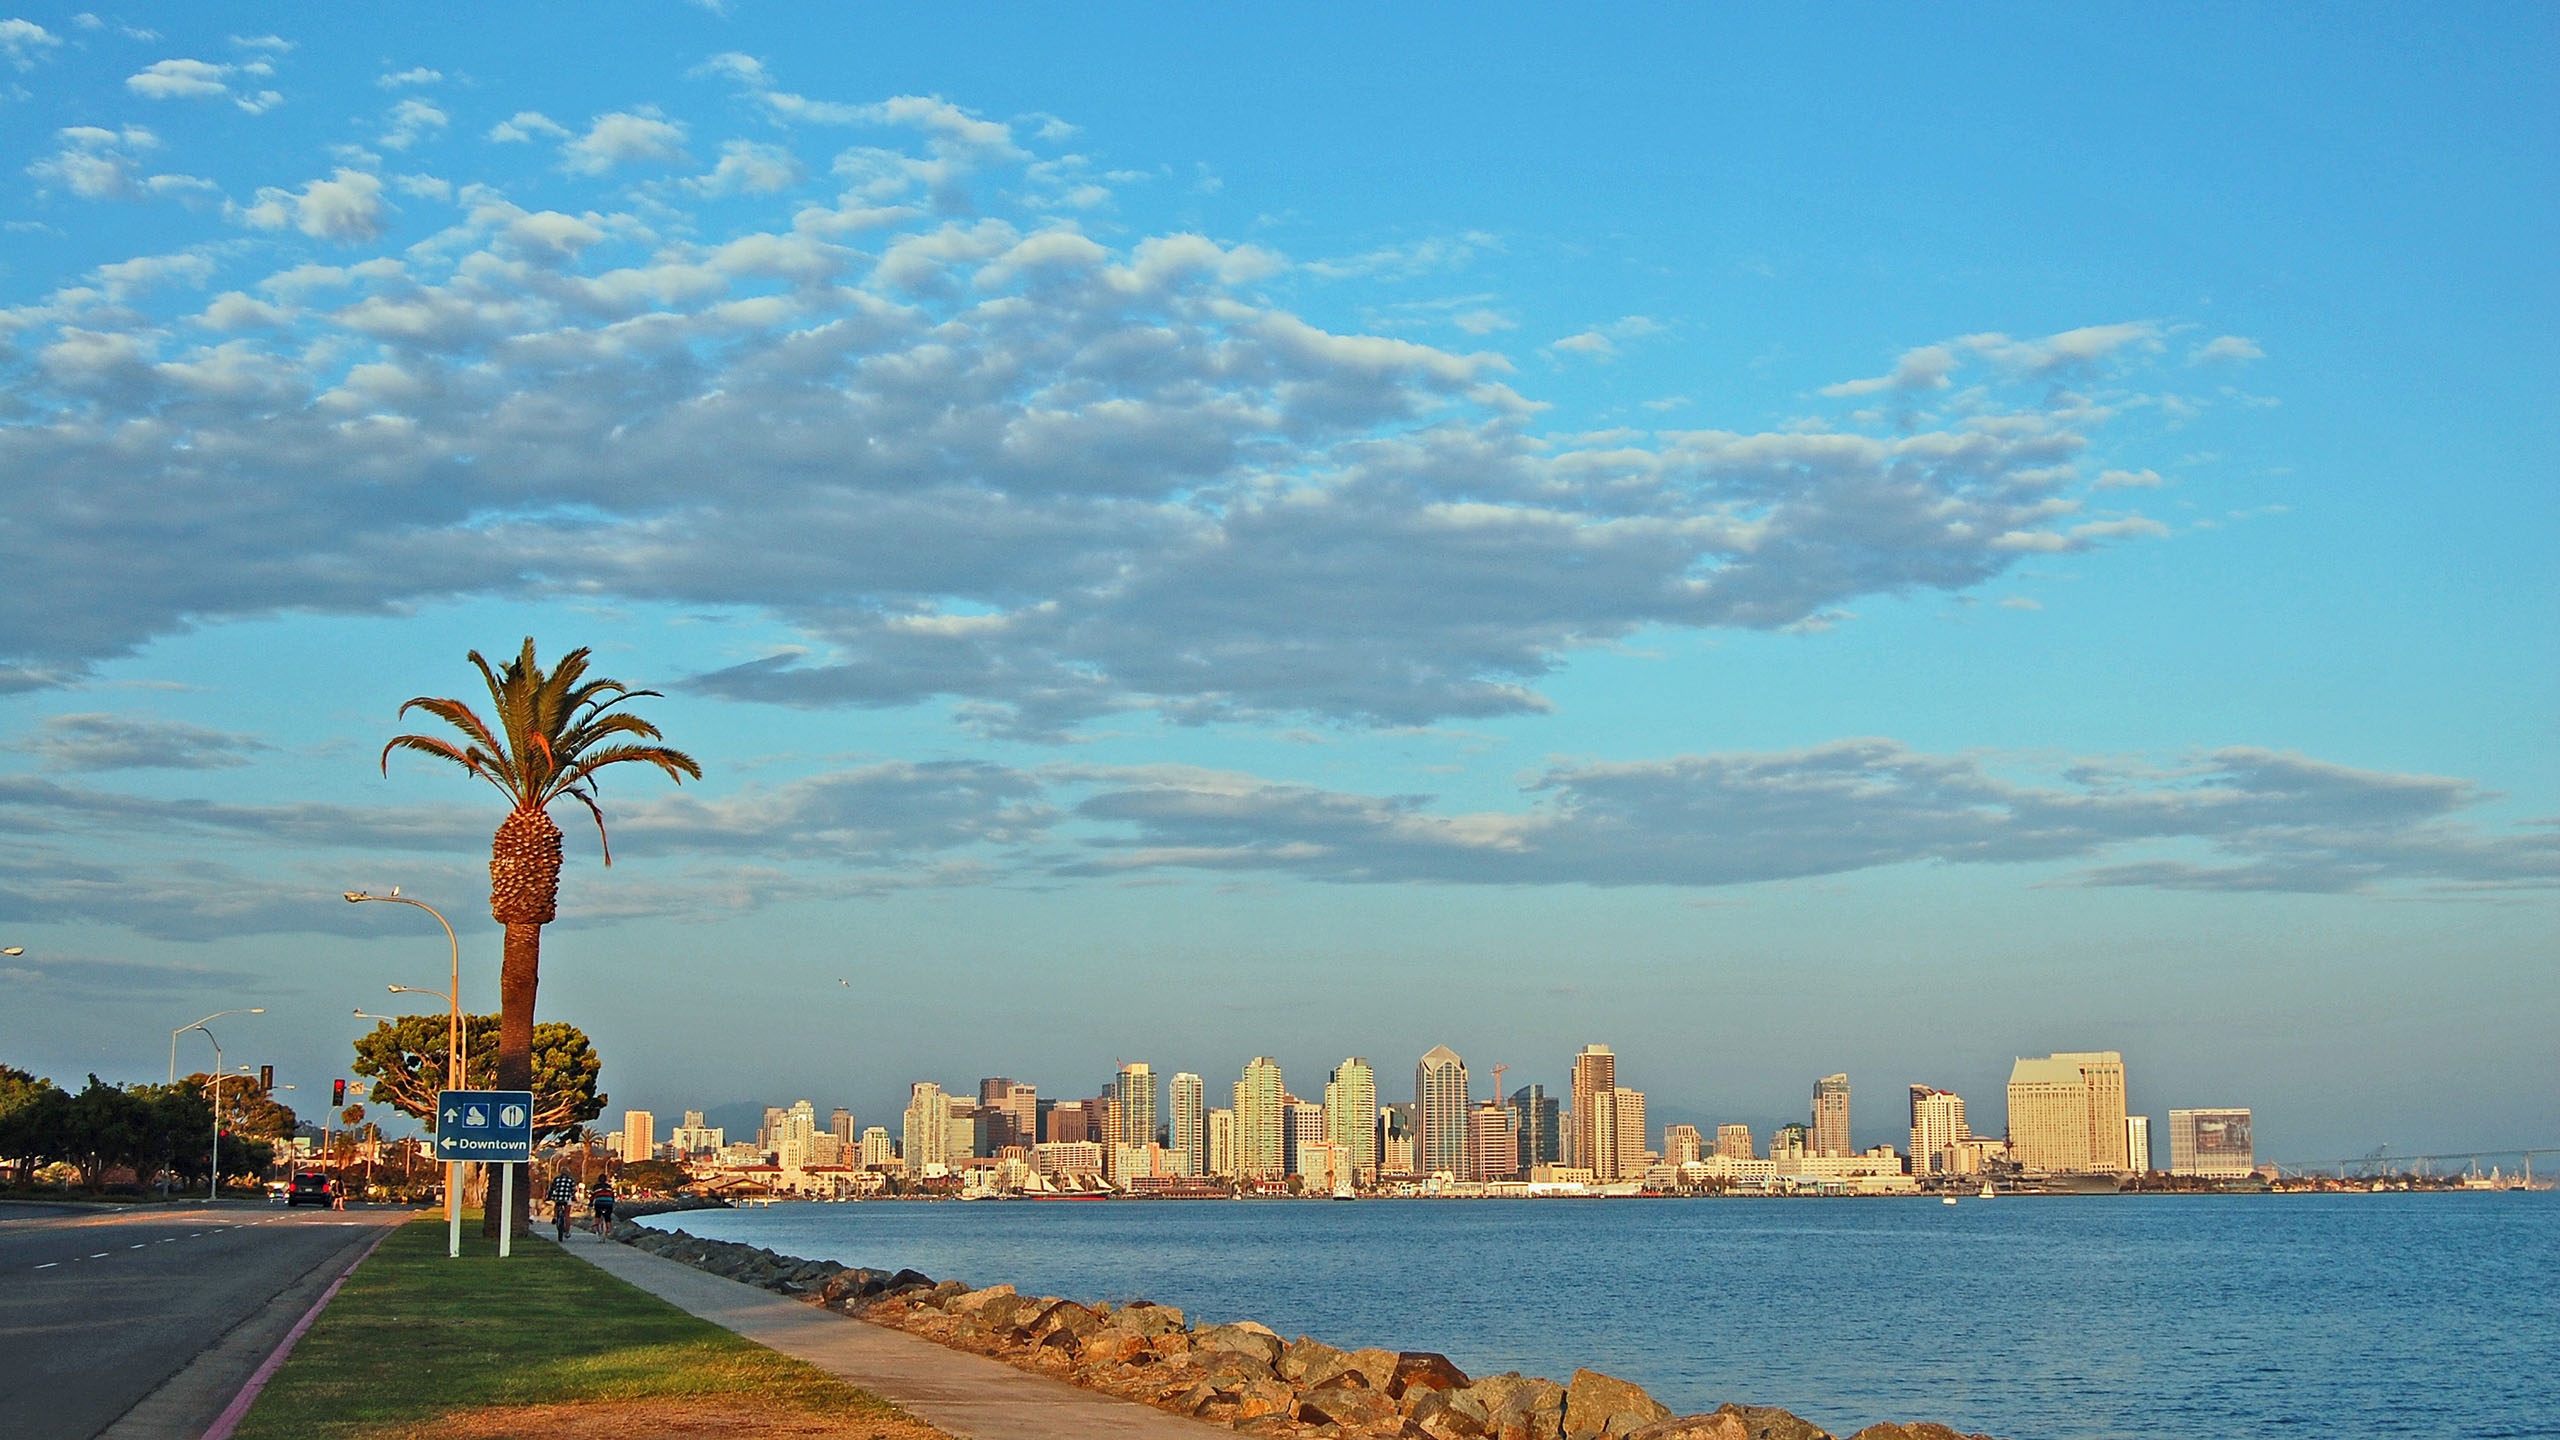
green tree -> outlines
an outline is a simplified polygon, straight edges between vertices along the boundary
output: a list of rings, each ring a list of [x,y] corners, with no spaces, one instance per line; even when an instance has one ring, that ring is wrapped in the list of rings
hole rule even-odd
[[[63,1156],[80,1171],[83,1185],[93,1188],[103,1183],[106,1172],[120,1166],[139,1166],[154,1158],[165,1129],[147,1099],[119,1086],[110,1085],[91,1073],[83,1090],[72,1096],[65,1118]]]
[[[355,1041],[354,1073],[373,1082],[367,1098],[435,1127],[435,1096],[443,1088],[497,1088],[495,1042],[502,1022],[497,1015],[465,1016],[464,1030],[468,1056],[463,1084],[446,1083],[448,1019],[444,1014],[402,1016],[397,1021],[384,1021]],[[535,1093],[535,1139],[567,1134],[602,1112],[609,1098],[597,1090],[602,1065],[587,1035],[577,1026],[563,1022],[545,1022],[534,1026],[530,1089]]]
[[[36,1169],[65,1157],[70,1096],[50,1081],[14,1067],[0,1065],[0,1160],[11,1163],[15,1183],[26,1184]]]
[[[595,790],[600,772],[618,763],[651,765],[679,784],[702,773],[691,756],[660,744],[658,727],[618,706],[659,692],[633,689],[613,679],[586,679],[589,649],[569,651],[547,674],[538,664],[534,639],[525,637],[519,656],[498,670],[474,650],[467,657],[483,677],[493,708],[494,726],[459,699],[420,696],[403,705],[401,716],[416,708],[446,723],[462,740],[410,733],[391,738],[381,756],[384,773],[395,749],[449,761],[497,788],[509,801],[510,811],[493,836],[491,914],[504,928],[496,1089],[534,1089],[534,1034],[542,929],[556,917],[563,835],[546,808],[564,797],[588,808],[597,825],[607,865],[611,855]],[[524,1227],[531,1197],[520,1184],[514,1225]],[[493,1213],[485,1229],[494,1235],[498,1221]]]
[[[691,1183],[691,1177],[681,1166],[661,1160],[627,1162],[620,1169],[618,1182],[622,1187],[642,1189],[662,1194],[672,1194]]]

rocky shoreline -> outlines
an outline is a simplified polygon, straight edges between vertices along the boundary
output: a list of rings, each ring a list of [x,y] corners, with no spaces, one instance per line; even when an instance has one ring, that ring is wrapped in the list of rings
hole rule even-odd
[[[1257,1435],[1339,1439],[1397,1436],[1397,1440],[1836,1440],[1829,1432],[1780,1408],[1728,1404],[1712,1412],[1677,1417],[1634,1383],[1579,1369],[1567,1384],[1511,1373],[1474,1380],[1439,1353],[1338,1349],[1306,1337],[1288,1341],[1253,1321],[1196,1327],[1179,1309],[1138,1300],[1120,1306],[1020,1295],[1009,1284],[977,1289],[910,1270],[887,1272],[778,1254],[763,1248],[644,1227],[623,1219],[609,1229],[609,1238],[711,1273],[1093,1389]],[[1862,1428],[1850,1440],[1988,1440],[1933,1423],[1884,1423]]]

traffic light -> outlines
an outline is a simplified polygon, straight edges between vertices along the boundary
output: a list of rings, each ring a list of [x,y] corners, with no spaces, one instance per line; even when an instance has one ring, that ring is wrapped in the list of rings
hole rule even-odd
[[[333,1094],[332,1105],[341,1107],[345,1104],[347,1083],[344,1078],[333,1079]]]
[[[259,1083],[261,1091],[271,1093],[273,1089],[273,1065],[261,1065],[259,1069]]]

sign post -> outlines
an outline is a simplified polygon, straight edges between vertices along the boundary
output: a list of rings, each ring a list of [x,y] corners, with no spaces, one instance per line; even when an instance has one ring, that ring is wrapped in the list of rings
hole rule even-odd
[[[436,1158],[450,1163],[449,1193],[458,1198],[450,1210],[449,1257],[459,1257],[460,1225],[459,1189],[462,1161],[501,1163],[501,1211],[499,1252],[502,1259],[511,1256],[513,1165],[530,1161],[533,1096],[531,1091],[445,1090],[437,1096]]]

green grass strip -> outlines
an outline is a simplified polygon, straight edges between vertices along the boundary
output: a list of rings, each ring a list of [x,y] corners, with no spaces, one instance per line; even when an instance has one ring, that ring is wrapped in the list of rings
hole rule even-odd
[[[576,1259],[545,1240],[521,1240],[504,1262],[471,1224],[461,1258],[447,1258],[443,1219],[432,1216],[403,1225],[356,1271],[269,1384],[237,1433],[238,1440],[311,1440],[403,1426],[459,1409],[670,1397],[751,1397],[801,1409],[893,1417],[894,1407],[813,1367],[738,1337]]]

